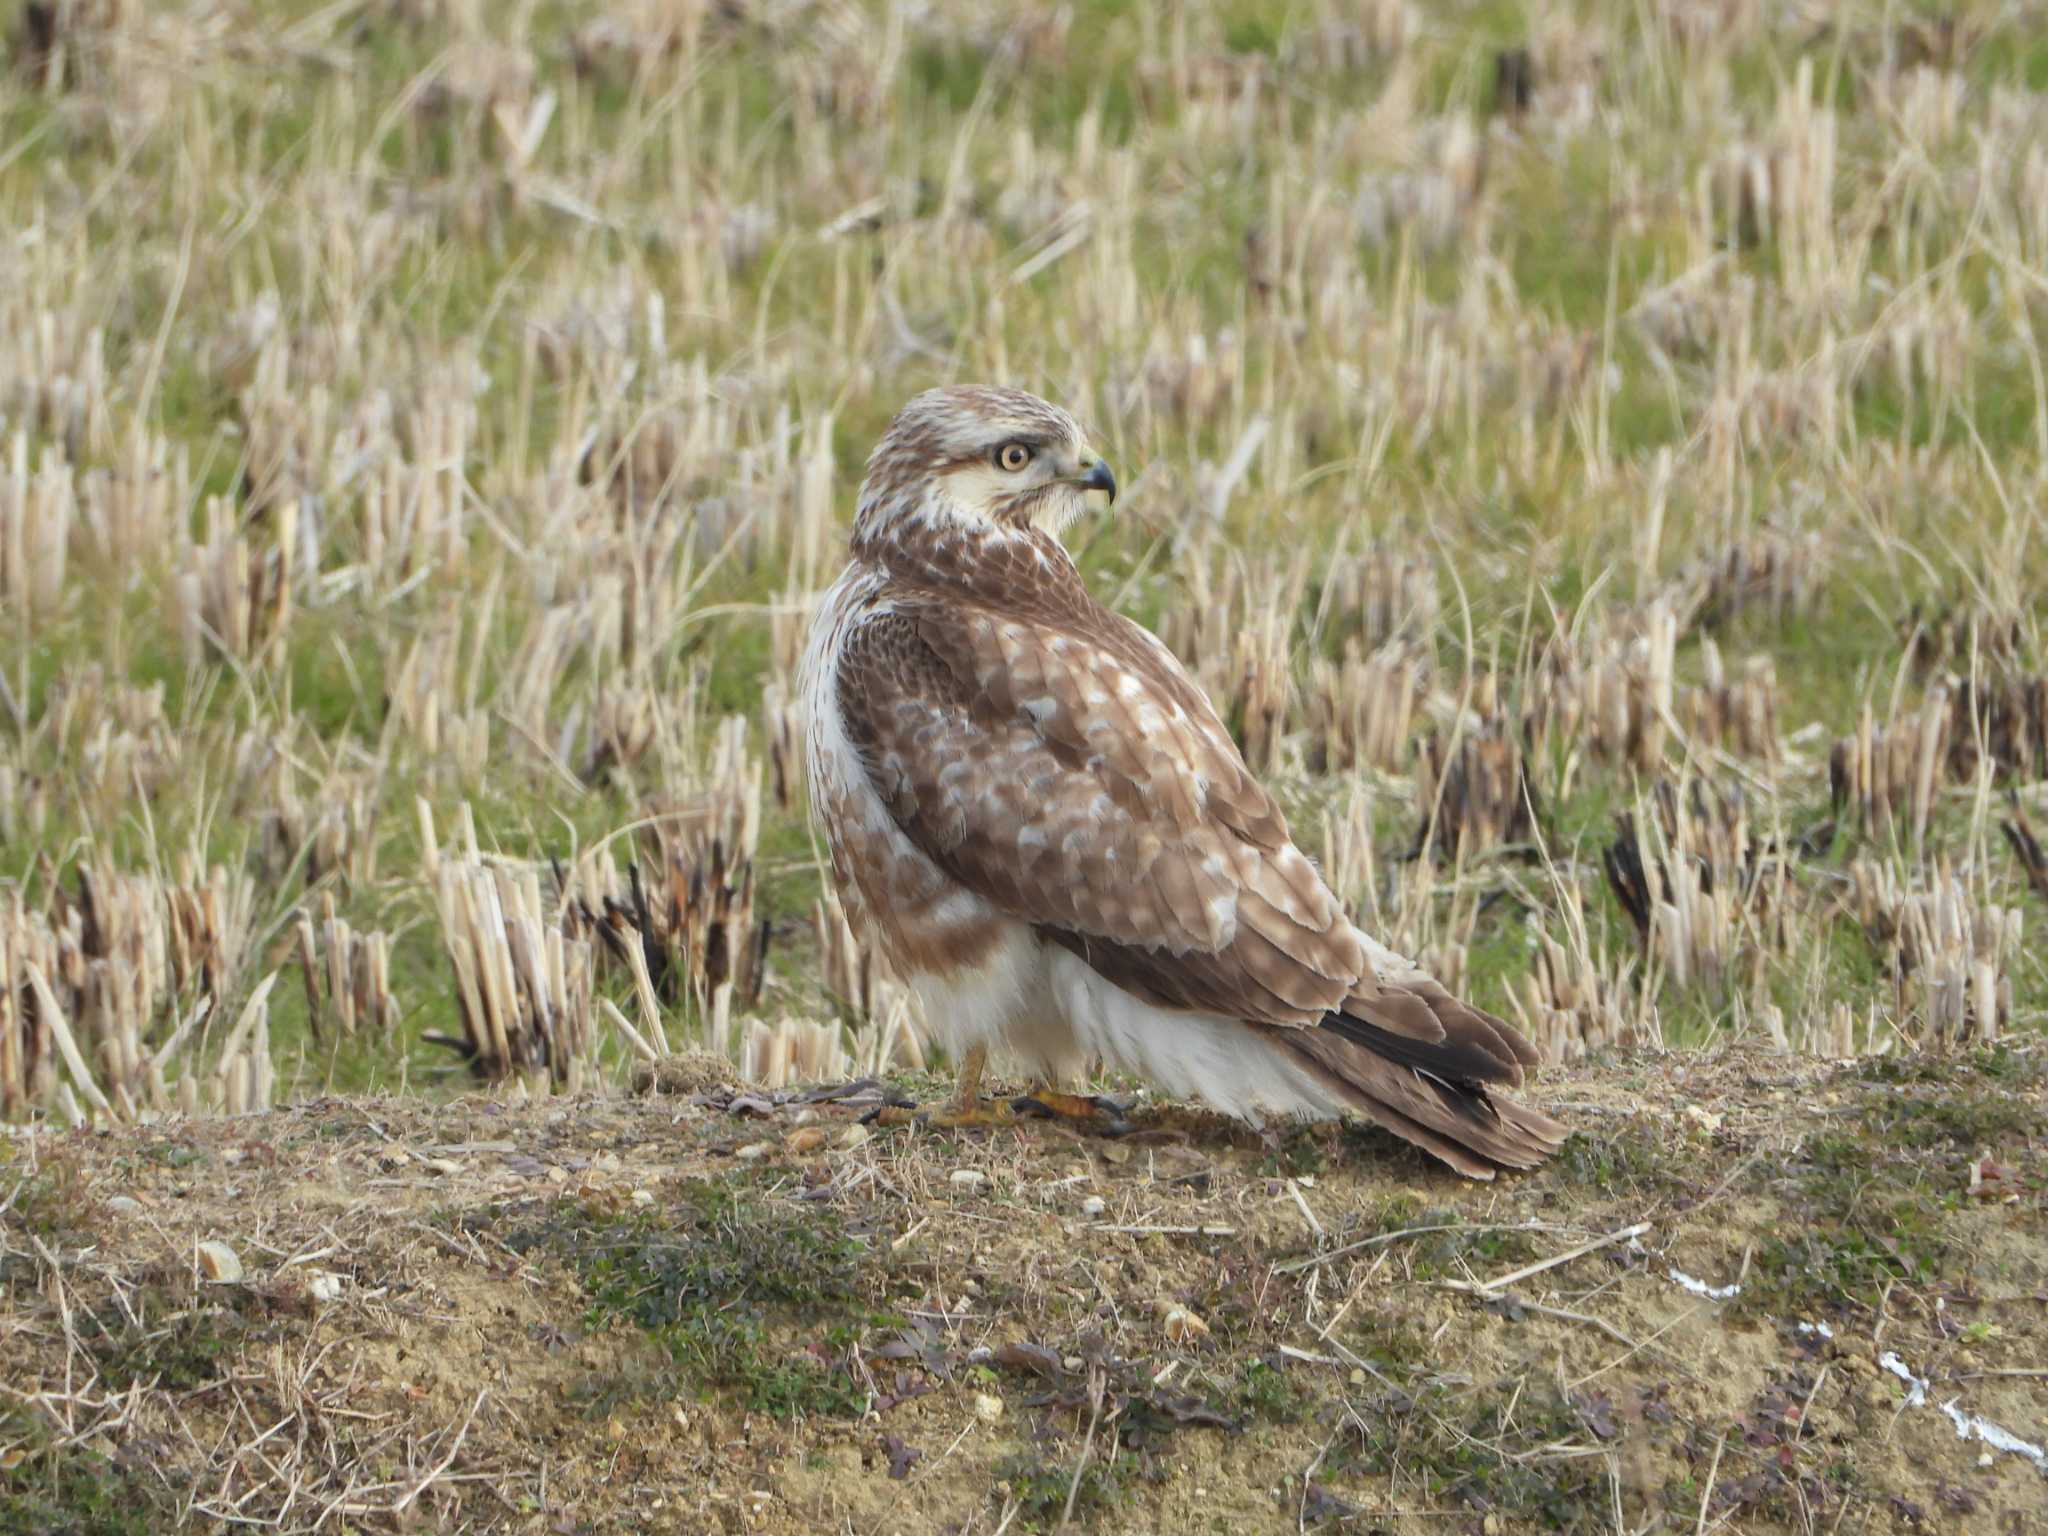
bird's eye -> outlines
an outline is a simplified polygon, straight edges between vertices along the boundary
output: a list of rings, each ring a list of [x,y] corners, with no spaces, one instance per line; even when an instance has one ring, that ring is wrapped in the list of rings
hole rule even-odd
[[[1033,450],[1030,445],[1020,441],[1012,441],[999,446],[994,456],[996,466],[1006,472],[1015,473],[1024,469],[1033,459]]]

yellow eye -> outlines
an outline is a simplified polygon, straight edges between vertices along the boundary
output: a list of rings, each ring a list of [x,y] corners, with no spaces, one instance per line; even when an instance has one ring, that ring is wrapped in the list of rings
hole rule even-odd
[[[1003,444],[995,453],[996,466],[1006,472],[1015,473],[1024,469],[1033,459],[1033,449],[1029,445],[1018,440]]]

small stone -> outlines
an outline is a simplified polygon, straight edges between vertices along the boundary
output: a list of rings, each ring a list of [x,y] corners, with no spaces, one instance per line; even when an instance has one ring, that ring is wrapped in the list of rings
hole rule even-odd
[[[775,1150],[773,1142],[761,1141],[740,1148],[734,1155],[739,1159],[745,1161],[758,1161],[771,1155]]]
[[[811,1107],[806,1107],[796,1112],[792,1119],[792,1123],[799,1127],[808,1126],[816,1122],[819,1118],[818,1110]]]
[[[199,1243],[197,1251],[198,1264],[203,1277],[211,1282],[224,1284],[240,1282],[244,1277],[243,1265],[235,1251],[226,1243],[219,1240],[209,1240]]]
[[[315,1270],[310,1273],[308,1287],[309,1293],[315,1301],[326,1303],[339,1300],[346,1282],[346,1277],[333,1272]]]
[[[872,1134],[865,1125],[853,1124],[842,1129],[834,1139],[837,1146],[843,1149],[853,1149],[862,1146],[870,1139]]]
[[[822,1128],[813,1125],[797,1129],[788,1136],[785,1144],[792,1154],[808,1154],[821,1148],[827,1143],[827,1134]]]
[[[1086,1362],[1081,1356],[1066,1356],[1062,1362],[1063,1368],[1069,1372],[1077,1372],[1083,1369]]]
[[[1106,1207],[1106,1203],[1101,1196],[1089,1196],[1082,1202],[1081,1211],[1084,1216],[1092,1219],[1101,1215]]]
[[[1171,1303],[1162,1307],[1162,1331],[1169,1342],[1177,1345],[1193,1343],[1208,1336],[1210,1331],[1206,1322],[1190,1309],[1179,1303]]]
[[[1349,1372],[1348,1381],[1353,1387],[1360,1387],[1366,1385],[1368,1378],[1366,1372],[1360,1368],[1354,1368]]]
[[[142,1209],[141,1203],[132,1197],[124,1195],[115,1195],[106,1200],[106,1208],[111,1212],[122,1215],[131,1215],[140,1213]]]
[[[956,1188],[972,1190],[978,1188],[986,1182],[986,1175],[979,1170],[969,1169],[954,1170],[948,1181]]]
[[[567,1184],[569,1177],[568,1170],[558,1165],[550,1165],[547,1170],[547,1177],[550,1182],[557,1185]]]
[[[634,1205],[644,1207],[652,1206],[655,1202],[655,1198],[652,1192],[644,1188],[639,1188],[631,1191],[630,1200]]]
[[[1004,1414],[1004,1402],[998,1397],[990,1394],[976,1393],[974,1400],[974,1412],[983,1422],[993,1424],[999,1422]]]
[[[1500,1536],[1503,1528],[1499,1516],[1496,1514],[1488,1513],[1482,1521],[1482,1536]]]
[[[428,1170],[447,1176],[456,1175],[464,1172],[464,1165],[456,1159],[444,1157],[424,1159],[424,1165]]]

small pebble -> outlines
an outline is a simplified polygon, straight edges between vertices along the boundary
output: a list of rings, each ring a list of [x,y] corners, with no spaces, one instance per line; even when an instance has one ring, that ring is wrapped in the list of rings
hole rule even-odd
[[[244,1276],[243,1266],[236,1252],[227,1243],[217,1240],[208,1240],[198,1244],[197,1255],[200,1272],[209,1281],[223,1284],[240,1282]]]
[[[758,1161],[772,1154],[775,1149],[773,1143],[762,1141],[739,1148],[735,1155],[738,1159],[746,1161]]]
[[[345,1276],[325,1271],[313,1271],[310,1276],[308,1290],[314,1300],[321,1302],[332,1302],[339,1299],[345,1284]]]
[[[844,1149],[851,1149],[860,1147],[870,1139],[871,1133],[867,1127],[859,1124],[852,1124],[841,1130],[835,1138],[836,1145]]]
[[[1004,1412],[1004,1404],[1000,1398],[989,1394],[976,1393],[974,1401],[974,1410],[977,1416],[986,1423],[994,1424],[1002,1419]]]
[[[1089,1196],[1082,1202],[1081,1211],[1084,1216],[1092,1219],[1101,1215],[1107,1206],[1105,1200],[1099,1196]]]
[[[111,1212],[123,1215],[138,1214],[142,1209],[141,1203],[132,1197],[124,1195],[115,1195],[106,1200],[106,1208]]]
[[[792,1153],[805,1154],[821,1149],[827,1142],[826,1132],[821,1128],[814,1125],[799,1128],[791,1133],[786,1140],[786,1145]]]
[[[986,1175],[979,1170],[969,1169],[958,1169],[951,1174],[949,1182],[957,1188],[972,1189],[980,1187],[986,1180]]]
[[[632,1190],[630,1197],[632,1203],[637,1206],[646,1207],[655,1204],[655,1198],[651,1191],[643,1188]]]
[[[1184,1344],[1196,1342],[1208,1336],[1210,1331],[1206,1322],[1190,1309],[1178,1303],[1165,1305],[1162,1311],[1162,1330],[1169,1343]]]

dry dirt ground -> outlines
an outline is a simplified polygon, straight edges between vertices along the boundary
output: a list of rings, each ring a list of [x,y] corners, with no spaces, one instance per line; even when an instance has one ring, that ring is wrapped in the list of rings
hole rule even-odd
[[[784,1532],[1211,1531],[2048,1530],[2048,1148],[2048,1054],[2035,1047],[1937,1063],[1870,1061],[1840,1068],[1746,1054],[1641,1059],[1546,1076],[1533,1095],[1579,1129],[1553,1167],[1489,1187],[1455,1180],[1373,1131],[1299,1130],[1265,1138],[1175,1108],[1138,1105],[1136,1135],[1109,1141],[1048,1123],[970,1134],[855,1129],[874,1089],[836,1100],[748,1094],[685,1078],[656,1095],[533,1102],[330,1100],[246,1118],[11,1138],[0,1164],[0,1532],[188,1529]]]

